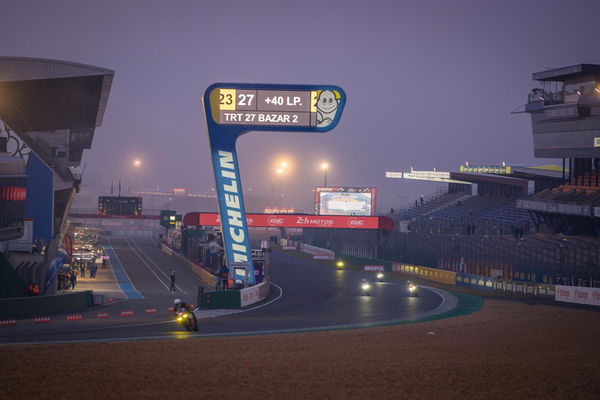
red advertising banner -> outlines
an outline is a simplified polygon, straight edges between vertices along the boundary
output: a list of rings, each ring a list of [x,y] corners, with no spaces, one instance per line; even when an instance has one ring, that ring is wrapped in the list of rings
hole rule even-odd
[[[286,214],[247,214],[248,227],[279,227],[302,228],[327,228],[350,229],[393,229],[394,225],[392,220],[386,217],[366,216],[329,216]],[[221,224],[217,213],[187,213],[183,219],[183,223],[188,226],[217,226]]]
[[[555,285],[555,301],[559,301],[582,304],[600,306],[600,288],[581,287],[571,286]]]

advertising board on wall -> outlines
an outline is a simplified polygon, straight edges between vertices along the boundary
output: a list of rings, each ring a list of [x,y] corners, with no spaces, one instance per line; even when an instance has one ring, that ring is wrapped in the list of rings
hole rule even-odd
[[[369,272],[383,272],[385,271],[385,267],[382,265],[365,265],[364,267],[364,271]]]
[[[600,288],[581,287],[571,286],[555,285],[555,300],[558,301],[589,305],[600,306]]]
[[[265,227],[310,228],[328,228],[351,229],[393,229],[393,221],[386,217],[368,216],[324,216],[299,214],[295,215],[289,214],[246,214],[246,220],[249,227]],[[220,223],[220,216],[216,213],[189,213],[184,218],[184,224],[190,226],[218,226]]]

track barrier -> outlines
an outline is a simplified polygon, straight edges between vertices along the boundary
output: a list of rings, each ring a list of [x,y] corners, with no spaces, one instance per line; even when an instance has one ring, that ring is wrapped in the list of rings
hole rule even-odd
[[[105,318],[109,318],[109,314],[106,312],[100,312],[102,313],[97,313],[97,318],[100,319]]]
[[[50,317],[37,317],[35,318],[34,319],[34,323],[47,323],[51,322],[51,321]]]
[[[146,309],[145,312],[147,314],[152,314],[157,313],[157,309],[156,308],[152,308],[150,309]]]
[[[129,311],[122,311],[120,314],[121,317],[129,317],[134,316],[134,312],[131,310],[127,310]]]
[[[15,326],[16,324],[16,320],[14,319],[9,319],[7,320],[0,320],[0,326]]]
[[[81,320],[83,319],[82,314],[69,314],[71,315],[67,315],[66,318],[67,321],[72,321]]]

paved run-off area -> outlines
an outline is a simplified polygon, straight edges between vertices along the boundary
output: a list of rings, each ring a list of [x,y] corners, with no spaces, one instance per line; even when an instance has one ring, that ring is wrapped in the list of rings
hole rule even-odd
[[[0,348],[0,398],[97,399],[134,398],[167,399],[203,398],[262,399],[390,398],[431,399],[437,398],[596,399],[600,389],[600,312],[593,310],[554,306],[550,303],[533,305],[513,300],[487,299],[481,311],[458,317],[428,322],[363,329],[320,332],[124,343],[95,343],[60,345],[4,346]]]

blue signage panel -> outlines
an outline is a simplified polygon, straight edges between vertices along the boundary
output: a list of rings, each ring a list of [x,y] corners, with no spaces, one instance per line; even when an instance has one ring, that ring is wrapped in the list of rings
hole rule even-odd
[[[238,137],[249,131],[278,131],[325,132],[334,128],[339,122],[346,100],[345,92],[337,86],[252,84],[217,83],[212,85],[205,91],[203,100],[209,138],[218,199],[222,231],[229,274],[233,280],[256,284],[242,191],[241,178],[235,145]]]

